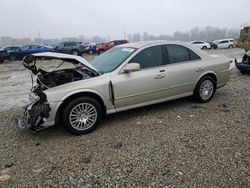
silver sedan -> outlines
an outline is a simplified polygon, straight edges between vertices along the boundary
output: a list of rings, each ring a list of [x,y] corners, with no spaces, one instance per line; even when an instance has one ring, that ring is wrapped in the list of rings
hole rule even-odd
[[[30,95],[31,103],[26,107],[24,120],[18,120],[18,125],[23,128],[30,127],[35,130],[41,130],[51,125],[58,124],[64,125],[67,130],[75,134],[85,134],[95,129],[105,115],[179,98],[193,95],[196,101],[204,103],[210,101],[217,89],[223,86],[228,82],[230,73],[229,59],[225,57],[213,56],[209,55],[205,52],[185,43],[161,41],[130,43],[115,47],[99,56],[89,63],[83,57],[54,53],[44,53],[29,55],[24,60],[24,65],[33,75],[36,79]],[[54,59],[62,62],[55,70],[49,70],[37,65],[43,61],[55,60]],[[60,68],[65,62],[75,66],[69,68]]]

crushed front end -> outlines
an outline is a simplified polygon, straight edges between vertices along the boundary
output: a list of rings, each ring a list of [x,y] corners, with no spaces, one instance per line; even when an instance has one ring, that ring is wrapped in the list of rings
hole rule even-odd
[[[17,120],[16,124],[17,122],[18,127],[23,128],[30,128],[35,131],[40,131],[48,127],[44,125],[47,120],[49,117],[49,113],[51,110],[51,108],[47,100],[46,94],[43,92],[41,90],[39,86],[35,86],[32,90],[29,96],[29,98],[31,103],[24,107],[24,111],[23,118]]]

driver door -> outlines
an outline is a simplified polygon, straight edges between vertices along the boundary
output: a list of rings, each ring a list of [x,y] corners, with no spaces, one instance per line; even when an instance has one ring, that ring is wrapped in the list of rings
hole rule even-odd
[[[164,94],[166,89],[165,73],[163,55],[163,51],[162,46],[155,46],[146,49],[138,53],[129,63],[139,63],[141,68],[139,71],[137,71],[126,73],[124,72],[112,77],[112,81],[114,93],[114,103],[116,108],[120,108],[125,107],[136,105],[164,98]]]

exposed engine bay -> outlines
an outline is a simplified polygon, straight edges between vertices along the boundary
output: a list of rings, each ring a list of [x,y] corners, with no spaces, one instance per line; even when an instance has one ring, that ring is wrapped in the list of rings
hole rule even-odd
[[[25,57],[23,61],[24,67],[29,70],[31,74],[32,84],[31,92],[29,96],[30,102],[25,108],[24,115],[22,119],[17,119],[17,123],[18,127],[23,128],[30,128],[36,131],[40,131],[52,125],[45,124],[50,116],[51,107],[44,90],[68,83],[91,78],[95,77],[100,75],[100,73],[84,59],[80,57],[70,55],[47,52],[46,53],[34,54]],[[60,65],[56,66],[52,63],[48,60],[53,60]],[[47,63],[48,67],[43,66],[44,61]],[[36,81],[36,84],[33,82]]]
[[[37,78],[37,83],[41,88],[43,90],[61,85],[72,82],[86,79],[100,75],[99,73],[86,66],[78,61],[74,59],[52,58],[40,58],[32,56],[26,56],[23,63],[26,68],[31,72],[32,78],[32,80],[35,75]],[[51,70],[49,70],[43,66],[39,66],[41,62],[37,63],[37,59],[42,61],[47,60],[52,60],[50,59],[54,60],[59,61],[59,65]],[[73,67],[60,69],[64,64],[68,64],[73,65]],[[32,82],[33,84],[33,79]]]
[[[50,72],[43,69],[39,69],[38,72],[37,77],[37,81],[38,85],[40,85],[42,90],[43,90],[61,85],[72,82],[76,81],[81,80],[87,79],[95,76],[92,72],[87,69],[81,68],[83,67],[79,67],[77,68],[69,69],[57,70]]]

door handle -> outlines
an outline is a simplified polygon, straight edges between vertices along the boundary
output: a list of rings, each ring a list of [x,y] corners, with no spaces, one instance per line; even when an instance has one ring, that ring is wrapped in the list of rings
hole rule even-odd
[[[194,70],[197,72],[199,72],[205,70],[204,68],[198,68]]]
[[[160,79],[165,77],[165,75],[164,74],[160,74],[153,77],[156,79]]]

